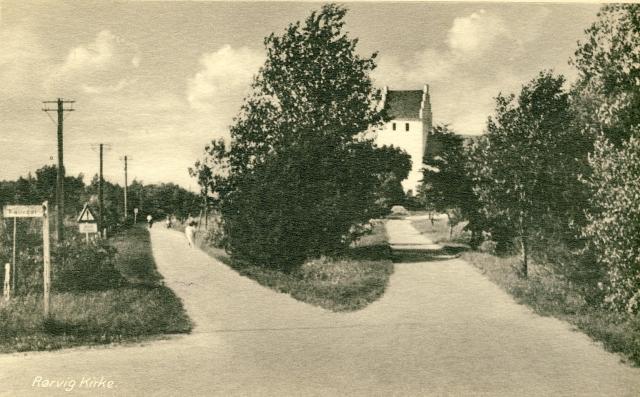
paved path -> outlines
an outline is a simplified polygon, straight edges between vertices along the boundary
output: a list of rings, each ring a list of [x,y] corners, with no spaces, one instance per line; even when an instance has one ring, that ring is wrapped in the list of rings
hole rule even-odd
[[[382,396],[400,395],[597,396],[640,396],[640,370],[621,365],[618,357],[605,352],[582,334],[571,331],[568,325],[555,319],[540,317],[518,305],[469,265],[459,260],[397,264],[387,292],[380,300],[356,313],[337,314],[304,304],[261,287],[196,250],[189,250],[181,234],[155,227],[152,233],[153,250],[159,269],[168,284],[183,300],[196,326],[194,334],[146,344],[0,356],[0,395],[69,395],[60,388],[40,389],[32,387],[34,378],[81,381],[84,375],[114,381],[115,390],[75,386],[73,393],[128,396],[151,395],[271,395],[275,396],[342,395]]]
[[[433,241],[422,234],[410,224],[410,218],[406,219],[396,220],[388,220],[386,226],[387,227],[388,241],[392,249],[399,251],[408,250],[412,250],[436,251],[440,250],[444,247],[439,244],[435,244]]]

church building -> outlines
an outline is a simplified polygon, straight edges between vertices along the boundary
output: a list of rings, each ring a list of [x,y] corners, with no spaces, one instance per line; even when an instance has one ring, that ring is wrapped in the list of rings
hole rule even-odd
[[[402,148],[411,156],[412,168],[407,178],[402,183],[405,192],[416,193],[419,182],[422,178],[423,159],[428,137],[432,130],[432,116],[429,89],[429,85],[425,84],[422,90],[390,90],[385,86],[382,93],[381,107],[385,108],[390,120],[377,131],[376,143],[380,146],[387,145]]]

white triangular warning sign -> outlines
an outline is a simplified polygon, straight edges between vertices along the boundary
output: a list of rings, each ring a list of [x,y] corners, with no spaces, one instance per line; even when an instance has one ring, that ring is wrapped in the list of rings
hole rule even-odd
[[[85,204],[79,216],[77,221],[80,222],[95,222],[95,217],[91,210],[88,206],[88,204]]]

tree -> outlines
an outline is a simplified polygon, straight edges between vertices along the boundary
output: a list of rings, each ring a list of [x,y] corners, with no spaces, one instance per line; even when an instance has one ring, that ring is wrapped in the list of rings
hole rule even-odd
[[[575,241],[575,224],[583,224],[583,208],[587,199],[585,190],[579,180],[590,146],[584,136],[575,126],[571,116],[568,94],[563,90],[564,78],[542,71],[536,78],[523,87],[517,99],[514,95],[506,96],[499,95],[496,99],[496,115],[488,121],[486,135],[473,146],[472,151],[474,188],[487,218],[497,221],[500,229],[507,227],[520,241],[522,256],[521,274],[526,277],[528,270],[528,261],[532,242],[547,240]]]
[[[582,128],[597,138],[593,152],[589,158],[590,174],[585,175],[584,179],[592,194],[588,207],[588,222],[583,229],[583,234],[588,241],[597,263],[602,266],[605,273],[603,287],[606,303],[616,311],[635,313],[640,312],[640,245],[637,237],[640,233],[640,190],[638,184],[640,177],[640,129],[640,4],[615,4],[603,7],[598,15],[598,19],[586,32],[587,40],[579,45],[573,61],[580,73],[575,90],[575,100]]]
[[[251,93],[246,99],[231,129],[231,141],[228,148],[216,148],[226,160],[228,175],[222,177],[214,187],[220,198],[220,208],[227,239],[227,249],[237,258],[260,264],[290,268],[308,257],[339,252],[355,238],[353,231],[380,213],[375,201],[383,168],[378,150],[363,134],[383,120],[383,115],[375,106],[381,97],[379,91],[373,87],[369,74],[375,67],[374,56],[363,58],[356,53],[357,40],[352,40],[343,32],[346,9],[336,5],[324,5],[319,12],[314,12],[303,22],[291,23],[282,36],[271,35],[264,40],[268,59],[254,80]]]
[[[373,164],[377,164],[378,170],[378,186],[376,194],[376,204],[381,207],[383,211],[388,210],[394,205],[405,205],[406,197],[401,182],[407,178],[412,164],[410,155],[404,150],[397,147],[385,145],[375,150],[375,159]]]
[[[469,221],[465,228],[472,232],[471,245],[475,247],[479,244],[482,230],[482,215],[480,211],[480,205],[473,191],[473,186],[470,171],[469,155],[465,149],[463,137],[457,134],[446,125],[436,125],[428,138],[428,143],[423,162],[427,166],[422,170],[423,178],[419,191],[419,197],[423,206],[431,211],[441,212],[447,215],[450,228],[450,238],[456,224],[464,220]]]
[[[83,179],[83,175],[80,173],[77,177],[71,176],[65,176],[64,186],[65,206],[65,214],[73,216],[79,214],[86,199],[85,194],[85,185]],[[37,191],[38,199],[40,202],[47,200],[51,203],[55,203],[56,193],[57,165],[46,165],[36,170],[35,190]]]
[[[585,236],[589,238],[596,252],[599,262],[604,265],[608,276],[606,287],[606,302],[616,310],[636,313],[640,311],[640,245],[638,239],[640,235],[640,155],[640,129],[636,128],[633,135],[624,144],[622,148],[617,148],[604,137],[597,140],[594,152],[589,159],[594,171],[587,182],[594,192],[588,218],[590,222],[584,229]]]
[[[428,138],[428,145],[423,162],[427,166],[422,170],[423,174],[422,186],[420,190],[420,198],[426,207],[447,215],[450,228],[450,238],[453,228],[460,218],[454,215],[466,204],[466,188],[471,186],[467,182],[464,165],[464,157],[463,138],[452,131],[445,125],[438,125],[433,128],[433,132]]]
[[[629,137],[634,126],[640,125],[640,50],[640,4],[612,4],[602,8],[598,15],[598,20],[585,32],[588,36],[587,40],[579,44],[572,62],[580,73],[576,89],[576,100],[580,102],[578,109],[584,124],[597,132],[602,132],[614,145],[618,146]]]
[[[205,220],[208,220],[208,212],[210,205],[219,211],[219,201],[220,195],[226,192],[225,187],[229,174],[228,154],[226,144],[223,139],[218,139],[205,146],[205,155],[203,159],[196,161],[193,167],[189,167],[188,171],[191,177],[195,177],[201,189],[200,193],[202,200]]]

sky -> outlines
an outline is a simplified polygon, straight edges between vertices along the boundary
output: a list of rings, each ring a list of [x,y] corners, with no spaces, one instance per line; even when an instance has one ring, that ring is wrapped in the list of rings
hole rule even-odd
[[[310,12],[319,8],[321,3],[301,2],[278,3],[210,2],[38,1],[0,0],[0,180],[15,178],[57,161],[55,113],[42,112],[42,101],[60,98],[75,100],[74,111],[64,114],[64,155],[67,174],[84,174],[87,183],[98,170],[97,143],[107,144],[104,159],[104,178],[119,184],[124,184],[123,155],[129,158],[129,178],[149,183],[173,182],[194,191],[198,187],[186,170],[201,156],[205,145],[215,138],[228,137],[228,129],[249,89],[249,83],[266,58],[262,39],[272,33],[281,34],[289,23],[304,19]],[[497,93],[515,93],[541,70],[550,69],[574,81],[576,73],[568,63],[585,31],[595,20],[599,6],[595,4],[509,3],[358,3],[343,3],[349,10],[345,24],[350,37],[359,39],[357,51],[365,56],[378,51],[378,67],[372,74],[376,86],[392,89],[419,89],[429,83],[434,122],[448,125],[460,134],[481,134],[492,111]]]

